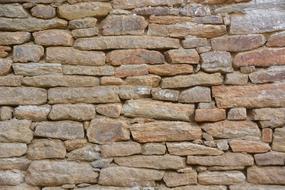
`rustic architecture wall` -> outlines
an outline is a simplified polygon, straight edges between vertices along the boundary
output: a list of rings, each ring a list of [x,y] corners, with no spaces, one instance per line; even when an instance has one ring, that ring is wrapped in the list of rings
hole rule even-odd
[[[0,190],[285,190],[285,0],[58,0],[0,0]]]

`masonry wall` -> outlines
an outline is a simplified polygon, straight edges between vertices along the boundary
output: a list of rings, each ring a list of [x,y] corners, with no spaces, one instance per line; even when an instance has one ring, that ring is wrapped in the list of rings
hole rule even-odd
[[[0,186],[0,190],[171,190],[285,190],[285,4],[284,0],[102,0],[0,0]]]

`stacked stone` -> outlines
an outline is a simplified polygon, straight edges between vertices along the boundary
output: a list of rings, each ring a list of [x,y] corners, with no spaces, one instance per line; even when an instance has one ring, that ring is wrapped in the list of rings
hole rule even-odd
[[[0,190],[164,190],[285,190],[285,12],[282,8],[285,4],[283,0],[101,0],[0,0],[0,186]]]

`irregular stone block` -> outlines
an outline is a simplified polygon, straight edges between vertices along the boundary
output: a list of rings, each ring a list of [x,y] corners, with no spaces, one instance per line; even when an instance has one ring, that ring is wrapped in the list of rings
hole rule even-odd
[[[210,88],[197,86],[198,87],[195,87],[182,91],[179,96],[179,102],[185,103],[189,103],[206,102],[210,102],[211,100],[211,90]]]
[[[131,168],[125,167],[109,167],[101,170],[98,183],[101,185],[120,186],[132,187],[136,185],[154,185],[156,181],[160,181],[163,177],[165,172],[156,170],[148,169]]]
[[[29,166],[31,161],[25,158],[21,158],[23,157],[19,158],[4,158],[0,159],[0,169],[3,170],[25,170],[23,171],[27,170],[28,166]],[[3,187],[0,187],[1,190],[2,190],[1,188]]]
[[[5,86],[14,87],[21,86],[23,78],[23,76],[12,75],[8,75],[6,76],[0,76],[0,86]]]
[[[229,152],[227,153],[222,154],[224,155],[212,156],[188,156],[187,159],[187,164],[195,165],[210,166],[220,166],[224,167],[229,166],[242,166],[242,167],[246,166],[250,166],[254,164],[254,161],[251,155],[239,153],[233,153]]]
[[[271,149],[269,145],[266,143],[261,142],[257,141],[238,140],[231,140],[229,143],[231,148],[233,152],[238,152],[255,153],[260,153],[267,152]]]
[[[102,21],[102,34],[105,35],[141,35],[145,32],[144,31],[148,24],[145,20],[144,17],[135,15],[111,15],[107,17]]]
[[[57,138],[67,140],[69,139],[84,138],[84,131],[83,126],[81,123],[73,121],[60,121],[54,122],[47,121],[43,122],[40,122],[36,124],[35,134],[36,136],[52,138]]]
[[[147,155],[164,155],[166,151],[166,146],[164,144],[156,143],[145,143],[147,144],[143,144],[142,149],[142,154]]]
[[[47,20],[34,18],[35,17],[30,17],[22,19],[12,18],[5,18],[1,17],[0,20],[0,30],[7,31],[26,31],[30,32],[42,30],[57,28],[63,28],[67,26],[67,21],[64,21],[66,20],[56,18]]]
[[[123,106],[123,112],[125,116],[130,117],[144,117],[157,119],[176,120],[188,121],[190,120],[190,116],[193,114],[194,110],[194,106],[192,105],[188,105],[169,103],[157,101],[143,100],[128,100]]]
[[[197,174],[194,170],[193,172],[180,173],[174,172],[169,172],[165,173],[164,178],[163,176],[163,181],[165,182],[168,187],[174,187],[179,186],[192,184],[196,184],[197,182]]]
[[[31,144],[29,144],[27,153],[27,157],[32,160],[49,159],[61,158],[65,158],[66,152],[65,146],[64,146],[63,142],[59,140],[39,139],[34,139]]]
[[[119,9],[131,9],[140,7],[155,6],[168,6],[179,5],[183,3],[183,1],[181,0],[166,0],[168,1],[162,0],[156,0],[152,1],[148,0],[134,0],[130,2],[131,1],[123,0],[115,0],[113,3],[114,8]]]
[[[154,65],[148,66],[148,71],[149,73],[161,76],[173,76],[177,75],[188,74],[193,73],[193,66],[186,64],[164,64],[160,65]]]
[[[272,34],[269,38],[267,43],[266,44],[267,46],[274,47],[281,47],[285,46],[285,32],[283,31],[284,32],[279,32]]]
[[[65,4],[58,7],[58,10],[59,16],[68,20],[78,19],[80,18],[92,16],[98,17],[102,17],[107,15],[112,9],[112,7],[110,3],[100,2],[81,2],[83,3],[72,4],[74,5]]]
[[[8,170],[3,170],[5,171],[0,171],[0,185],[3,186],[7,185],[8,186],[15,186],[21,184],[23,181],[24,183],[24,174],[22,172],[15,170],[16,171],[10,170],[12,171]]]
[[[76,19],[69,21],[69,23],[68,27],[71,29],[77,29],[92,28],[96,27],[97,19],[93,17],[84,17],[86,18]]]
[[[49,103],[53,104],[58,103],[112,103],[119,102],[120,100],[117,93],[115,92],[113,88],[105,87],[95,87],[85,88],[83,87],[73,88],[57,87],[59,88],[55,88],[49,89],[48,94]]]
[[[25,10],[22,5],[18,4],[4,4],[0,5],[0,17],[17,18],[25,18],[29,16],[29,15]]]
[[[164,88],[181,88],[195,86],[199,85],[206,86],[217,85],[222,84],[223,78],[221,74],[219,73],[211,74],[201,73],[197,73],[199,74],[194,74],[186,76],[177,76],[165,78],[162,79],[162,82],[161,87]]]
[[[221,109],[215,108],[213,109],[196,109],[195,114],[195,121],[200,122],[212,122],[224,120],[226,119],[226,113],[224,109]]]
[[[202,60],[202,64],[201,66],[204,71],[209,72],[223,72],[227,73],[229,72],[233,72],[232,64],[232,60],[231,55],[229,52],[217,51],[212,51],[210,52],[202,53],[201,56]]]
[[[128,85],[137,86],[143,86],[154,87],[158,87],[160,83],[161,79],[161,77],[154,75],[147,75],[143,76],[131,76],[126,78],[126,80],[125,80]]]
[[[71,34],[69,31],[56,29],[51,29],[53,30],[46,30],[32,33],[36,44],[42,45],[45,46],[72,46],[73,42],[73,39]]]
[[[279,127],[285,124],[285,109],[283,108],[261,108],[259,109],[253,109],[251,112],[251,118],[254,120],[258,120],[262,128],[270,127],[273,128]]]
[[[57,186],[65,184],[84,183],[96,183],[98,175],[88,163],[80,163],[69,161],[42,160],[40,161],[33,161],[30,166],[25,177],[25,181],[29,184],[37,186],[48,186],[57,185]]]
[[[278,128],[274,130],[273,140],[272,149],[276,151],[285,152],[285,137],[284,139],[285,133],[285,128]]]
[[[151,93],[151,87],[147,86],[131,86],[125,85],[127,86],[120,86],[119,90],[119,94],[120,98],[125,100],[132,99],[137,99],[150,97]]]
[[[92,120],[88,129],[87,130],[87,136],[89,141],[95,143],[104,144],[112,142],[128,140],[130,139],[130,134],[127,128],[127,126],[125,122],[118,120],[111,119],[107,118],[97,118]]]
[[[92,161],[100,159],[99,147],[98,149],[97,145],[91,144],[89,144],[85,146],[74,150],[68,153],[67,156],[68,160],[83,161]]]
[[[140,65],[122,65],[116,68],[115,72],[115,76],[118,77],[123,78],[131,76],[136,76],[147,75],[148,73],[148,69],[147,65],[143,64],[138,64]]]
[[[284,185],[285,183],[285,179],[284,181],[285,176],[285,172],[284,167],[258,167],[254,166],[247,169],[247,178],[248,182],[256,184],[265,184],[280,185]]]
[[[63,68],[63,73],[69,75],[80,75],[97,76],[105,76],[114,75],[114,68],[111,66],[77,66],[67,65],[63,65],[62,70]]]
[[[136,49],[140,48],[151,49],[168,49],[177,48],[180,46],[179,41],[178,39],[169,38],[152,36],[106,36],[102,37],[98,37],[88,38],[77,39],[75,42],[74,46],[77,48],[84,50],[97,50],[118,49]]]
[[[258,49],[246,52],[238,53],[234,58],[234,63],[233,61],[234,66],[238,67],[245,66],[251,66],[266,67],[276,65],[284,65],[285,63],[284,55],[285,49],[285,48],[260,48]]]
[[[49,5],[46,5],[38,4],[31,9],[31,14],[35,17],[39,18],[46,19],[52,18],[56,16],[56,9],[53,7]]]
[[[25,105],[29,104],[33,105],[46,103],[47,99],[47,92],[45,89],[29,87],[0,87],[0,105]]]
[[[62,73],[62,69],[61,64],[51,63],[53,64],[45,63],[22,63],[24,64],[17,63],[19,64],[14,64],[12,65],[14,73],[18,75],[31,76],[43,75],[56,74]]]
[[[168,62],[176,64],[177,63],[197,64],[198,64],[200,59],[199,55],[195,49],[178,49],[176,50],[170,50],[166,52],[166,57],[168,61]]]
[[[38,62],[44,54],[44,49],[42,46],[31,44],[23,44],[25,45],[20,45],[14,46],[13,53],[13,61],[16,62]]]
[[[175,141],[183,141],[201,139],[201,135],[202,135],[201,129],[197,126],[196,125],[184,122],[173,122],[159,121],[155,121],[157,122],[153,122],[142,124],[138,124],[131,126],[130,130],[131,130],[132,135],[135,140],[141,142],[154,142]]]
[[[82,51],[75,49],[71,47],[51,47],[46,49],[46,58],[47,62],[58,63],[66,64],[71,65],[86,65],[91,66],[104,65],[105,63],[105,55],[103,52],[87,51]]]
[[[155,88],[157,89],[152,89],[151,94],[152,94],[152,98],[156,100],[173,101],[178,101],[179,93],[179,91],[173,90],[163,89]]]
[[[266,40],[264,36],[259,34],[250,34],[246,35],[242,35],[224,36],[212,39],[211,42],[212,47],[214,50],[223,51],[238,52],[242,51],[246,51],[257,48],[265,44]]]
[[[249,108],[272,107],[279,107],[285,105],[285,83],[277,83],[273,84],[256,85],[238,86],[212,86],[212,93],[217,103],[217,107],[221,108],[242,107]]]
[[[14,115],[17,119],[25,119],[35,121],[42,121],[47,120],[47,117],[50,112],[51,108],[51,106],[50,105],[46,105],[36,106],[29,105],[25,106],[19,106],[15,108]]]
[[[260,166],[278,165],[283,166],[285,162],[285,153],[278,152],[272,151],[270,152],[269,152],[261,154],[255,154],[254,157],[256,164]]]
[[[128,156],[136,154],[140,154],[142,150],[141,146],[139,143],[128,141],[130,142],[117,142],[101,146],[101,152],[104,157],[113,157],[124,156]]]
[[[246,85],[248,82],[248,76],[249,75],[238,72],[232,72],[234,73],[230,73],[226,74],[225,80],[225,84],[230,85]]]
[[[238,171],[234,171],[216,172],[210,172],[209,171],[205,172],[199,173],[198,178],[198,180],[200,184],[211,185],[228,185],[240,183],[244,182],[246,178],[242,172]]]
[[[24,155],[27,151],[27,145],[23,143],[0,143],[0,158],[17,157]]]
[[[11,69],[12,63],[13,63],[12,60],[8,59],[1,59],[0,57],[0,75],[5,75],[9,73]]]
[[[15,45],[24,43],[30,40],[31,36],[32,35],[28,32],[0,32],[0,44],[3,45]]]
[[[108,53],[106,58],[106,62],[112,64],[110,65],[115,65],[134,64],[160,64],[165,62],[164,57],[160,52],[156,51],[147,50],[143,49],[137,49],[131,50],[115,50]]]
[[[279,81],[285,80],[285,66],[273,66],[268,69],[264,70],[259,70],[250,74],[249,73],[249,77],[252,83],[258,84],[261,83],[265,83]]]
[[[237,120],[246,120],[247,116],[247,110],[244,108],[231,108],[228,112],[228,114],[227,119],[230,120],[236,121]]]
[[[167,155],[159,156],[153,156],[137,155],[126,157],[118,157],[114,159],[115,163],[116,163],[121,166],[132,167],[144,168],[161,169],[180,169],[185,167],[185,159],[181,157],[165,154]]]
[[[0,142],[15,142],[30,143],[33,138],[33,133],[31,129],[30,130],[31,122],[32,121],[24,120],[9,120],[7,121],[1,121],[0,124]]]
[[[122,105],[120,104],[104,104],[96,106],[96,112],[102,115],[113,118],[117,118],[121,116],[120,115],[122,111]]]
[[[183,142],[181,143],[169,143],[165,144],[167,145],[168,152],[171,154],[182,156],[189,155],[219,155],[223,154],[223,151],[213,148],[202,145],[192,143],[188,142]]]
[[[261,135],[260,131],[256,123],[255,123],[251,121],[232,121],[224,120],[226,121],[222,121],[213,123],[202,124],[202,129],[214,137],[219,138],[245,138],[243,139],[254,137],[260,137]]]
[[[232,185],[230,186],[230,190],[270,190],[268,189],[273,190],[284,190],[285,188],[284,186],[272,185],[262,185],[246,184],[241,184],[239,185]]]

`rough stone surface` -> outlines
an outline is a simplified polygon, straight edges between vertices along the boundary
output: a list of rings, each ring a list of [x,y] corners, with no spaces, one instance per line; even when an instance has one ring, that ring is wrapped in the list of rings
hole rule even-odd
[[[206,71],[207,72],[218,72],[218,71],[227,73],[233,71],[232,64],[232,59],[230,53],[221,51],[211,51],[213,52],[208,52],[201,54],[202,62],[202,66],[201,64],[202,69]]]
[[[256,141],[238,140],[233,140],[229,143],[233,152],[239,152],[256,153],[261,153],[269,151],[271,149],[269,145],[266,143]]]
[[[49,30],[41,31],[33,33],[33,37],[34,37],[36,43],[45,46],[72,46],[73,42],[73,39],[71,33],[65,30],[64,30],[52,29],[54,30]]]
[[[142,150],[140,144],[135,142],[115,142],[115,143],[104,145],[102,145],[101,150],[102,155],[105,157],[113,157],[124,156],[128,156],[136,154],[140,154]]]
[[[31,9],[31,14],[36,17],[38,18],[47,19],[52,18],[56,16],[56,9],[53,7],[52,6],[39,4],[40,5],[37,5]]]
[[[38,62],[44,54],[44,49],[42,46],[30,44],[23,44],[25,45],[20,45],[14,46],[13,53],[13,61],[16,62]]]
[[[193,172],[182,173],[170,172],[165,173],[165,174],[163,179],[167,186],[170,187],[182,186],[183,185],[196,184],[197,182],[197,173],[193,171]]]
[[[249,77],[251,81],[251,82],[256,84],[272,82],[285,80],[285,66],[273,66],[268,69],[264,70],[259,70],[250,74]]]
[[[1,143],[0,146],[0,158],[17,157],[24,155],[27,151],[27,145],[23,143]]]
[[[229,171],[227,172],[205,172],[201,173],[198,175],[198,179],[199,183],[207,185],[211,184],[214,185],[228,185],[240,183],[244,182],[246,178],[242,172],[236,171]]]
[[[261,184],[277,184],[284,185],[284,179],[285,175],[284,171],[284,167],[258,167],[254,166],[247,169],[247,176],[248,180],[250,183]]]
[[[25,106],[17,106],[19,107],[15,108],[14,115],[17,119],[25,119],[35,121],[42,121],[47,120],[48,115],[50,112],[51,108],[52,107],[48,105],[34,106],[29,105]]]
[[[0,44],[3,45],[15,45],[24,43],[30,40],[31,36],[32,35],[28,32],[0,32]]]
[[[215,108],[213,109],[196,109],[195,114],[195,120],[198,122],[214,122],[224,120],[226,119],[226,113],[224,109],[221,109]]]
[[[28,63],[30,64],[24,63],[16,63],[18,64],[13,64],[13,70],[17,75],[32,76],[44,75],[53,74],[57,74],[62,73],[62,68],[61,64],[57,64],[53,63],[54,64],[44,63]]]
[[[179,102],[188,103],[206,102],[210,102],[211,100],[211,92],[210,88],[206,87],[202,87],[196,86],[198,87],[194,87],[187,90],[182,91],[179,96]]]
[[[176,50],[169,50],[166,54],[166,56],[169,62],[172,63],[176,64],[179,63],[196,64],[198,64],[200,59],[200,58],[196,50],[194,49],[180,49]]]
[[[276,151],[285,152],[285,141],[284,139],[285,129],[284,127],[282,128],[275,129],[274,135],[273,136],[273,140],[272,149]]]

